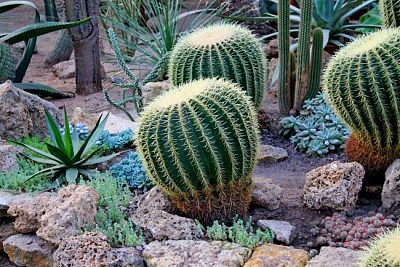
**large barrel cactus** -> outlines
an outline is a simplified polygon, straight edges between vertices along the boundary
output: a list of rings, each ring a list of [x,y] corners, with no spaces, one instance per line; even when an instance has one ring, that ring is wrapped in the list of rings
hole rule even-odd
[[[400,0],[379,0],[380,12],[381,15],[383,20],[383,25],[385,28],[394,27],[399,27],[400,25]]]
[[[1,83],[8,79],[12,79],[14,74],[14,64],[12,56],[10,47],[6,44],[2,43],[0,43],[0,83]]]
[[[175,46],[171,54],[169,66],[169,76],[173,84],[177,86],[187,82],[201,78],[221,77],[237,83],[243,88],[252,99],[257,107],[261,106],[266,86],[266,67],[265,56],[259,41],[247,28],[232,24],[222,23],[202,28],[182,38]]]
[[[399,227],[381,235],[372,242],[369,247],[366,251],[359,267],[376,267],[380,266],[384,267],[400,267],[400,229]]]
[[[352,135],[346,145],[346,152],[350,160],[358,161],[365,167],[366,171],[382,171],[396,158],[400,156],[400,69],[399,65],[400,59],[400,28],[382,30],[360,38],[343,48],[333,57],[329,63],[324,76],[324,90],[336,112],[351,127]]]
[[[256,157],[259,140],[255,110],[249,97],[235,84],[224,80],[214,79],[201,79],[170,90],[148,105],[142,114],[138,135],[138,151],[142,156],[150,178],[168,194],[177,207],[189,217],[196,218],[205,224],[209,224],[216,220],[229,221],[237,214],[243,217],[247,212],[251,198],[252,186],[251,175],[256,162]]]

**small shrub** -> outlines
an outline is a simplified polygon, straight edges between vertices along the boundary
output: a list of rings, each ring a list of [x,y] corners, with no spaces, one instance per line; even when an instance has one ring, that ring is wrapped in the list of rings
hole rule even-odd
[[[321,92],[316,98],[305,101],[303,109],[298,117],[291,116],[282,119],[280,123],[281,130],[280,133],[285,136],[290,136],[291,142],[295,145],[295,149],[302,152],[305,152],[313,157],[320,156],[322,157],[329,152],[343,149],[346,141],[350,137],[350,132],[333,111],[327,102],[325,97]]]
[[[250,223],[251,219],[249,217],[249,221],[245,223],[240,219],[236,216],[233,220],[233,224],[231,227],[227,227],[224,223],[220,224],[218,221],[214,221],[213,225],[205,228],[197,221],[200,230],[204,237],[204,232],[207,238],[215,241],[219,240],[224,241],[229,241],[237,243],[244,247],[253,248],[260,244],[265,243],[271,243],[275,237],[274,233],[270,230],[263,231],[259,229],[254,233],[254,230]]]
[[[103,131],[99,139],[96,143],[97,145],[104,146],[105,149],[116,150],[122,150],[124,147],[132,145],[134,143],[135,139],[132,129],[128,129],[117,133],[113,135],[108,131]]]
[[[128,184],[130,188],[136,188],[145,191],[151,189],[154,185],[146,174],[144,166],[142,161],[138,153],[130,151],[126,157],[119,162],[112,166],[110,169],[111,174],[117,179]]]

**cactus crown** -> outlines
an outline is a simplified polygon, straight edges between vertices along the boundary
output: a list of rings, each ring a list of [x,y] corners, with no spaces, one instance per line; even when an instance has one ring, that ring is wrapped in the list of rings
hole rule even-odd
[[[395,267],[400,266],[400,255],[399,251],[400,245],[400,226],[395,229],[387,232],[376,238],[371,244],[365,253],[364,257],[360,265],[362,267],[388,266],[392,266]]]
[[[225,23],[216,24],[204,27],[180,39],[172,51],[169,66],[169,76],[173,84],[177,86],[202,78],[223,78],[238,83],[241,87],[250,96],[257,107],[260,107],[264,94],[266,83],[266,68],[265,55],[257,38],[246,28],[238,25]]]

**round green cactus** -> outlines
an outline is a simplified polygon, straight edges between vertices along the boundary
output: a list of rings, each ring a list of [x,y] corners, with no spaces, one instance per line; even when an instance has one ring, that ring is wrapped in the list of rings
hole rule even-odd
[[[14,74],[14,64],[12,56],[10,47],[6,44],[2,43],[0,43],[0,83],[1,83],[8,79],[12,79]]]
[[[362,261],[359,267],[375,267],[379,266],[396,267],[400,267],[400,229],[399,227],[391,231],[385,233],[375,239],[370,245],[366,251]]]
[[[238,25],[223,23],[202,28],[182,38],[175,46],[171,54],[169,66],[169,76],[174,86],[178,86],[187,82],[201,78],[221,77],[230,80],[239,84],[247,93],[251,97],[257,108],[261,106],[266,86],[266,65],[264,53],[259,41],[248,29]]]
[[[383,26],[386,28],[395,27],[399,27],[400,25],[400,0],[379,0],[380,13],[382,17],[383,22]]]
[[[335,111],[351,128],[352,135],[347,144],[346,151],[350,160],[358,161],[365,167],[367,171],[386,168],[399,155],[400,149],[400,69],[398,64],[400,60],[400,28],[389,28],[360,38],[340,50],[330,61],[323,78],[324,90]]]
[[[247,211],[251,198],[251,175],[256,162],[256,157],[259,141],[257,126],[256,113],[249,97],[236,84],[223,80],[215,79],[200,79],[168,91],[146,107],[141,117],[141,122],[137,136],[138,150],[142,157],[150,178],[167,193],[178,208],[190,217],[196,218],[206,224],[211,223],[215,220],[230,220],[237,214],[244,216]]]

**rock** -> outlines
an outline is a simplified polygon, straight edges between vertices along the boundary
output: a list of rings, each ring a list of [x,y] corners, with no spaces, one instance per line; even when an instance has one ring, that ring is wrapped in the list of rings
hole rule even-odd
[[[66,79],[75,77],[75,61],[76,60],[72,59],[68,61],[64,61],[56,64],[52,66],[52,71],[54,75],[61,79]],[[104,68],[102,64],[101,65],[100,71],[101,73],[101,77],[104,78],[106,77],[106,73]]]
[[[0,191],[0,218],[8,216],[7,211],[13,203],[14,204],[20,204],[32,199],[34,198],[30,195],[26,193],[20,194],[14,194],[7,192]]]
[[[139,253],[135,248],[131,247],[124,247],[126,248],[122,248],[112,249],[112,251],[108,253],[107,262],[107,267],[145,267],[143,258],[139,255]]]
[[[109,131],[111,134],[115,134],[122,131],[126,130],[130,128],[133,130],[139,128],[139,122],[135,121],[135,122],[130,121],[132,120],[122,118],[118,116],[117,116],[110,112],[109,116],[104,129],[105,130]],[[105,117],[105,115],[107,113],[103,113]]]
[[[306,267],[336,267],[340,266],[347,267],[359,267],[360,258],[362,257],[363,253],[362,251],[357,251],[349,249],[325,246],[321,247],[320,254],[315,257],[309,261]]]
[[[400,202],[400,159],[396,159],[388,168],[385,173],[385,181],[383,187],[381,197],[382,195],[382,205],[383,207],[388,209],[390,208],[399,206]]]
[[[278,38],[274,38],[265,45],[264,46],[263,48],[267,58],[270,59],[274,58],[278,58],[279,54],[278,45]]]
[[[261,145],[261,148],[257,158],[259,162],[276,161],[283,160],[287,158],[288,156],[288,154],[286,150],[284,149],[268,145]]]
[[[187,218],[171,214],[161,210],[149,209],[141,208],[136,211],[131,217],[134,224],[139,225],[146,231],[150,232],[154,239],[159,240],[182,240],[180,239],[194,240],[199,239],[201,236],[199,229],[194,220]]]
[[[140,200],[139,199],[138,206],[139,208],[150,209],[161,210],[169,213],[173,213],[177,210],[176,209],[167,195],[163,192],[156,186],[154,186],[151,190],[144,194]]]
[[[17,88],[9,81],[8,81],[0,85],[0,137],[9,137],[18,138],[30,135],[38,135],[43,136],[47,134],[47,128],[45,122],[44,109],[47,109],[59,123],[61,117],[58,110],[55,105],[35,95],[26,92]]]
[[[54,250],[52,246],[35,235],[28,235],[18,234],[10,237],[3,242],[4,250],[12,262],[19,266],[34,267],[51,267],[53,262],[52,257]]]
[[[150,82],[145,85],[145,86],[147,90],[144,93],[143,91],[145,105],[146,105],[156,98],[158,96],[169,90],[170,86],[171,86],[169,80],[163,80],[165,81],[154,82]]]
[[[280,242],[284,243],[288,245],[293,241],[295,234],[295,230],[296,228],[289,223],[290,222],[275,220],[260,220],[256,223],[262,230],[266,230],[268,228],[274,231],[276,236],[275,237],[276,240]]]
[[[238,267],[243,265],[249,257],[251,253],[250,249],[242,247],[239,244],[219,241],[208,242],[204,241],[182,240],[170,240],[162,242],[154,241],[147,245],[144,251],[143,255],[148,267],[178,267],[182,266],[201,267],[207,266],[220,267]]]
[[[252,176],[253,184],[253,188],[252,199],[251,204],[254,205],[263,207],[270,210],[275,210],[279,208],[281,201],[283,197],[283,190],[278,186],[273,183],[272,179],[262,177],[258,176]]]
[[[11,220],[7,220],[3,219],[4,220],[0,220],[0,253],[2,253],[4,249],[3,248],[3,242],[8,238],[11,236],[16,235],[17,233],[15,229]],[[0,265],[1,267],[1,263]]]
[[[99,194],[93,187],[87,186],[70,185],[58,191],[58,200],[59,204],[50,207],[40,219],[40,223],[41,227],[37,230],[37,235],[43,239],[56,245],[60,244],[63,238],[76,235],[83,229],[90,225],[92,226],[96,225],[95,217],[97,213],[97,206],[99,199]]]
[[[336,210],[346,210],[355,207],[359,192],[361,188],[363,179],[365,172],[363,166],[357,162],[347,163],[341,163],[337,161],[312,170],[306,174],[306,180],[304,188],[304,192],[303,201],[307,207],[314,209],[319,209],[328,208]]]
[[[7,172],[18,167],[17,159],[17,155],[22,152],[22,151],[23,150],[16,146],[10,145],[6,145],[0,144],[0,153],[1,157],[0,166],[0,172]]]
[[[70,122],[72,125],[76,125],[78,123],[83,123],[87,128],[88,126],[89,131],[92,131],[96,123],[100,116],[93,114],[85,113],[80,107],[76,107],[73,112],[72,118],[71,118]]]
[[[308,255],[306,251],[301,249],[295,249],[290,247],[270,244],[266,244],[256,248],[248,262],[243,266],[246,267],[302,267],[306,266],[308,259]]]

